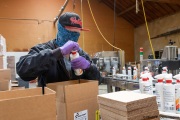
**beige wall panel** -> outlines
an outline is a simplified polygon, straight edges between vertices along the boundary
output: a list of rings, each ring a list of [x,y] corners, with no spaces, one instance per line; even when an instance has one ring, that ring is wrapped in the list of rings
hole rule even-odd
[[[176,14],[159,19],[148,24],[149,25],[149,29],[151,37],[154,37],[160,34],[167,32],[171,30],[180,28],[180,23],[179,21],[180,17],[180,13],[176,13]],[[142,47],[144,48],[144,59],[147,59],[149,54],[152,54],[152,51],[150,46],[150,42],[149,42],[147,33],[145,25],[143,25],[135,29],[135,60],[139,61],[139,48]],[[169,40],[171,39],[171,40],[176,42],[176,46],[180,47],[180,34],[173,34],[175,35],[170,35],[165,37],[155,38],[157,39],[152,39],[152,43],[154,51],[158,51],[159,50],[164,49],[165,46],[168,45]]]

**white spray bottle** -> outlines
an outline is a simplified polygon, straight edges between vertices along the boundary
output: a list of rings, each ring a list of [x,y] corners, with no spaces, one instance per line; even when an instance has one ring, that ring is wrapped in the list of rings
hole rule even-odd
[[[176,111],[175,106],[176,108],[175,103],[175,87],[172,83],[172,74],[168,74],[165,76],[166,84],[164,84],[163,89],[163,93],[164,97],[163,95],[164,99],[164,111],[167,112],[176,113]]]
[[[164,75],[160,74],[158,75],[156,75],[155,78],[157,79],[157,83],[155,85],[156,101],[157,101],[158,109],[158,110],[163,111],[164,111],[164,107],[163,96],[163,85]]]
[[[132,66],[128,67],[128,80],[132,80],[132,74],[131,67]]]
[[[70,55],[70,59],[72,60],[78,58],[79,57],[79,53],[76,51],[72,51]],[[75,75],[79,76],[83,74],[83,70],[81,69],[74,69],[74,71]]]
[[[116,68],[114,66],[112,69],[112,72],[113,78],[116,74]]]
[[[145,67],[144,73],[149,73],[149,68],[147,67]]]
[[[149,68],[147,67],[145,67],[143,72],[141,72],[140,76],[143,74],[149,73]]]
[[[137,80],[137,67],[134,67],[133,74],[133,80]]]
[[[178,74],[174,76],[175,77],[172,77],[176,79],[175,90],[175,97],[176,109],[176,113],[179,114],[180,114],[180,92],[179,88],[180,90],[180,74]],[[179,92],[177,91],[179,90]]]
[[[149,80],[148,75],[147,77],[146,75],[142,77],[141,88],[142,86],[141,93],[147,94],[151,94],[152,96],[153,92],[152,87],[149,81],[147,80]]]
[[[123,78],[124,79],[126,79],[126,69],[127,68],[123,67],[122,74],[124,75]]]
[[[168,74],[168,70],[167,67],[163,67],[162,70],[162,74]]]

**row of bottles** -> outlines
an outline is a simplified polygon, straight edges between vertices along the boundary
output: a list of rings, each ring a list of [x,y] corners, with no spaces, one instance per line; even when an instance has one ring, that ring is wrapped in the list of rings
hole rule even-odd
[[[126,76],[128,76],[128,80],[138,80],[138,71],[137,67],[134,67],[133,70],[133,76],[132,74],[132,70],[130,65],[128,68],[127,75],[126,73],[126,69],[127,68],[123,67],[122,72],[123,76],[124,74],[123,79],[126,79]]]
[[[180,114],[180,74],[179,74],[173,77],[177,80],[176,81],[175,84],[172,84],[173,82],[172,74],[168,74],[164,75],[165,74],[161,74],[154,77],[157,79],[157,83],[155,85],[155,91],[157,104],[160,111],[168,112]],[[140,89],[141,93],[148,94],[153,94],[153,89],[152,78],[151,74],[147,73],[144,74],[143,73],[139,82]]]

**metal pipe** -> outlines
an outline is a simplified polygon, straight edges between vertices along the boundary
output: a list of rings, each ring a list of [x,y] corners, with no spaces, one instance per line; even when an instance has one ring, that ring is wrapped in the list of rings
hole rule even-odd
[[[57,21],[60,17],[60,16],[63,12],[69,1],[70,0],[66,0],[63,6],[62,6],[60,11],[57,17],[55,18],[54,23],[55,25]]]

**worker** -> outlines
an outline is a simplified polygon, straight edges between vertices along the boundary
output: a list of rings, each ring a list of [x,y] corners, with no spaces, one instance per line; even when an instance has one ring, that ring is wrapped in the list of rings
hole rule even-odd
[[[72,80],[83,79],[94,80],[98,80],[100,84],[101,79],[100,73],[97,69],[95,65],[92,63],[90,58],[87,53],[82,50],[79,46],[78,41],[80,35],[80,31],[88,31],[88,29],[86,29],[82,28],[82,23],[80,18],[78,14],[71,12],[64,12],[60,17],[57,24],[57,37],[53,40],[51,40],[45,43],[39,44],[31,48],[28,54],[19,58],[21,59],[17,62],[16,67],[17,73],[20,77],[22,79],[25,81],[30,81],[36,79],[34,78],[38,78],[38,86],[46,85],[48,83],[58,82]],[[78,51],[80,56],[79,57],[71,61],[69,58],[69,56],[72,51]],[[75,69],[81,69],[83,70],[83,74],[79,76],[75,75],[74,70]]]

